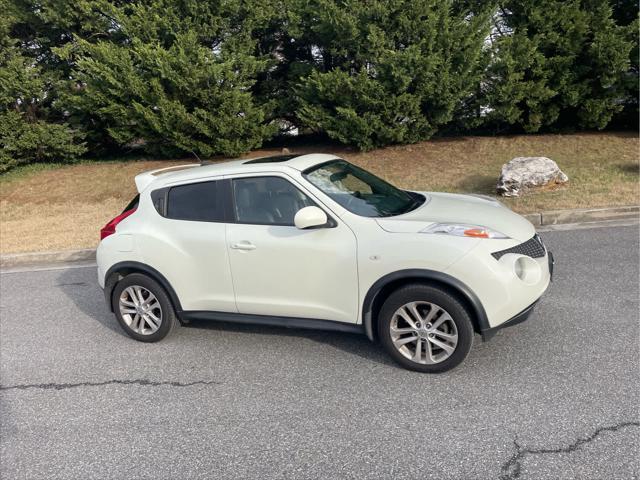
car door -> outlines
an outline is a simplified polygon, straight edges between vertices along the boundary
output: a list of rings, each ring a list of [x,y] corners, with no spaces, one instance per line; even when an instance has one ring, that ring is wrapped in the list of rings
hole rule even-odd
[[[329,211],[289,178],[282,174],[236,177],[231,179],[231,189],[233,222],[227,225],[227,242],[237,307],[239,313],[328,320],[357,323],[358,294],[356,248],[356,239],[349,227],[337,218],[333,218],[327,227],[302,230],[296,228],[293,222],[295,214],[303,206],[317,205],[329,214]]]
[[[225,225],[226,201],[224,181],[221,179],[168,186],[151,192],[151,197],[158,216],[150,216],[151,220],[140,235],[140,246],[145,260],[165,276],[176,292],[183,310],[192,311],[208,311],[237,312],[229,264]]]

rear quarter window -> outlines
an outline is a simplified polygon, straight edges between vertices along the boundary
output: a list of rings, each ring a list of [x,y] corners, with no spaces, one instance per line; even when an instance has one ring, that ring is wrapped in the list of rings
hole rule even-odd
[[[222,203],[220,200],[220,185],[218,181],[210,181],[176,186],[170,187],[167,194],[166,217],[171,219],[182,220],[212,222],[222,222],[224,217],[224,211]]]

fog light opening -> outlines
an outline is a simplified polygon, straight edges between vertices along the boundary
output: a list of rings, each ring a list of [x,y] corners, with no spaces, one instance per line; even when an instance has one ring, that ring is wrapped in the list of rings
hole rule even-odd
[[[533,285],[539,282],[541,278],[541,269],[537,262],[530,258],[525,256],[520,256],[514,263],[514,272],[517,277],[527,285]]]

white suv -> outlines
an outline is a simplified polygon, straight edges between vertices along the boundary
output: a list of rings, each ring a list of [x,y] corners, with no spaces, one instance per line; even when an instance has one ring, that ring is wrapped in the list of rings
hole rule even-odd
[[[178,322],[205,319],[365,333],[371,340],[379,339],[389,354],[404,367],[423,372],[443,372],[461,363],[469,352],[475,331],[488,340],[498,329],[525,320],[550,283],[553,261],[531,223],[489,197],[404,191],[335,156],[324,154],[279,156],[206,165],[189,165],[142,173],[135,178],[139,194],[128,207],[101,230],[101,242],[97,250],[98,278],[109,306],[126,332],[137,340],[151,342],[164,338]]]

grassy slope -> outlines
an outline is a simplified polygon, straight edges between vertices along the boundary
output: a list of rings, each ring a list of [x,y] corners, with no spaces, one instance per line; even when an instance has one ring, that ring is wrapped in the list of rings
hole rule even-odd
[[[579,208],[640,203],[638,137],[633,133],[587,134],[492,137],[465,137],[435,140],[414,145],[393,147],[362,153],[339,147],[317,145],[293,149],[294,153],[320,151],[336,153],[404,188],[492,194],[503,163],[516,156],[547,156],[555,160],[570,178],[570,184],[564,188],[534,194],[505,202],[516,211],[527,212],[563,208]],[[122,209],[135,193],[133,175],[146,170],[183,163],[192,163],[191,158],[171,161],[89,162],[67,166],[38,165],[16,170],[0,178],[0,253],[12,252],[91,247],[96,245],[99,228]],[[250,153],[248,157],[272,154],[280,151],[264,149]]]

